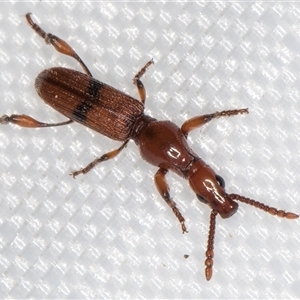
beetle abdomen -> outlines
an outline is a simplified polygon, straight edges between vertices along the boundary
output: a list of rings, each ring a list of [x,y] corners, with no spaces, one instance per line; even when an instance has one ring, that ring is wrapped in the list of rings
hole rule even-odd
[[[114,88],[91,77],[75,70],[58,67],[45,70],[39,74],[36,79],[35,86],[40,97],[49,105],[67,117],[84,125],[112,139],[122,141],[130,138],[131,128],[138,117],[143,113],[144,105],[139,101]]]

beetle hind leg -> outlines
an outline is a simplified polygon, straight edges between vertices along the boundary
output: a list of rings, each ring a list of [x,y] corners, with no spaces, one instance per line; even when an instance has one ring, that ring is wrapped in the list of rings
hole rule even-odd
[[[63,40],[56,36],[50,33],[46,33],[40,26],[33,22],[32,18],[30,17],[31,13],[26,13],[26,18],[28,23],[35,32],[42,38],[43,38],[46,44],[51,44],[56,50],[56,51],[74,58],[81,66],[86,74],[92,77],[92,74],[79,56],[72,48],[70,45]]]
[[[71,174],[73,177],[74,178],[80,174],[85,174],[87,173],[98,164],[107,160],[115,158],[125,147],[129,141],[130,140],[126,140],[120,147],[107,153],[96,159],[89,164],[85,167],[77,171],[72,172]]]
[[[15,124],[22,127],[32,128],[51,127],[67,125],[74,122],[70,118],[68,121],[57,123],[47,123],[41,122],[27,115],[15,115],[15,114],[10,116],[7,115],[3,115],[0,119],[0,124],[9,124],[7,123]]]

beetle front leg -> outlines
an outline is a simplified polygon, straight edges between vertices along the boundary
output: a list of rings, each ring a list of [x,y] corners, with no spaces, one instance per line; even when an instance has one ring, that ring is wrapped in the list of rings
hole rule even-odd
[[[85,174],[87,173],[98,164],[104,161],[115,158],[125,147],[129,141],[130,140],[126,140],[119,148],[111,151],[103,155],[99,158],[96,159],[85,167],[77,171],[71,173],[74,179],[77,175],[81,174]]]
[[[187,232],[187,230],[185,224],[185,220],[184,218],[177,207],[176,208],[176,204],[171,198],[169,192],[169,187],[166,181],[165,176],[168,171],[164,169],[160,168],[155,175],[154,179],[156,187],[159,192],[161,196],[167,203],[170,206],[181,225],[182,231],[183,233]]]
[[[248,114],[249,112],[247,108],[243,109],[233,110],[230,110],[224,111],[212,113],[213,114],[208,114],[194,117],[184,122],[182,126],[181,125],[181,130],[184,135],[187,136],[190,131],[204,125],[213,119],[226,116],[232,116],[240,114]]]
[[[146,91],[144,86],[141,80],[140,79],[144,74],[149,66],[154,63],[153,59],[151,59],[151,60],[147,62],[143,68],[134,76],[133,82],[137,87],[141,102],[144,104],[145,104],[146,96]]]

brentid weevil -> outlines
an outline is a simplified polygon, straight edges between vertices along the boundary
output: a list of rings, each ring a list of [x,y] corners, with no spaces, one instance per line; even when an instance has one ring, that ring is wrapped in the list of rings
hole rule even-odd
[[[212,113],[194,117],[186,121],[179,127],[170,121],[159,121],[154,118],[144,114],[144,106],[146,98],[146,92],[141,78],[153,61],[151,60],[134,76],[133,82],[137,87],[141,102],[112,87],[93,78],[92,74],[78,55],[66,42],[54,35],[44,32],[31,18],[28,12],[26,19],[35,32],[59,52],[72,57],[83,67],[83,73],[70,69],[59,67],[48,69],[41,72],[36,79],[35,87],[40,97],[49,105],[69,119],[64,122],[51,124],[38,121],[26,115],[3,115],[0,119],[1,124],[13,123],[20,126],[33,128],[59,126],[69,124],[76,121],[112,139],[123,142],[120,147],[101,156],[80,170],[72,173],[73,177],[89,172],[95,165],[115,157],[122,151],[131,138],[139,148],[142,159],[159,168],[154,177],[156,187],[161,196],[171,208],[179,221],[183,232],[187,232],[184,218],[169,194],[169,187],[166,180],[166,174],[171,170],[187,180],[199,200],[209,206],[211,210],[205,265],[205,275],[207,280],[211,279],[213,271],[214,241],[216,218],[218,214],[223,218],[229,218],[237,211],[238,207],[237,201],[244,202],[271,214],[284,218],[291,219],[299,218],[297,214],[277,209],[251,199],[235,194],[226,194],[224,179],[210,167],[188,146],[187,139],[189,132],[206,124],[216,118],[249,113],[247,108]]]

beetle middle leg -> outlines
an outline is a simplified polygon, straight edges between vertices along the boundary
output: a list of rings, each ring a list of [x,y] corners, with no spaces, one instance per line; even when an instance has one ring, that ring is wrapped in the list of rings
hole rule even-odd
[[[181,225],[182,231],[183,233],[187,232],[187,230],[185,224],[185,220],[178,208],[177,209],[176,204],[171,198],[169,192],[169,187],[166,181],[165,176],[168,171],[168,170],[160,168],[155,175],[154,179],[156,187],[159,192],[161,196],[167,203],[171,208]]]
[[[154,62],[152,58],[151,60],[147,62],[143,68],[134,76],[133,82],[137,87],[141,102],[144,104],[146,99],[146,91],[144,86],[141,80],[140,79],[144,74],[145,73],[147,68],[152,64],[154,64]]]
[[[104,161],[115,158],[125,147],[129,141],[130,140],[126,140],[119,148],[111,151],[103,155],[99,158],[96,159],[89,164],[85,167],[77,171],[71,173],[71,174],[73,177],[74,178],[80,174],[85,174],[87,173],[98,164]]]
[[[208,114],[194,117],[184,122],[181,127],[181,131],[186,137],[190,131],[204,125],[213,119],[216,118],[227,116],[232,116],[240,114],[247,114],[249,113],[247,108],[244,109],[230,110],[212,113],[213,114]]]

